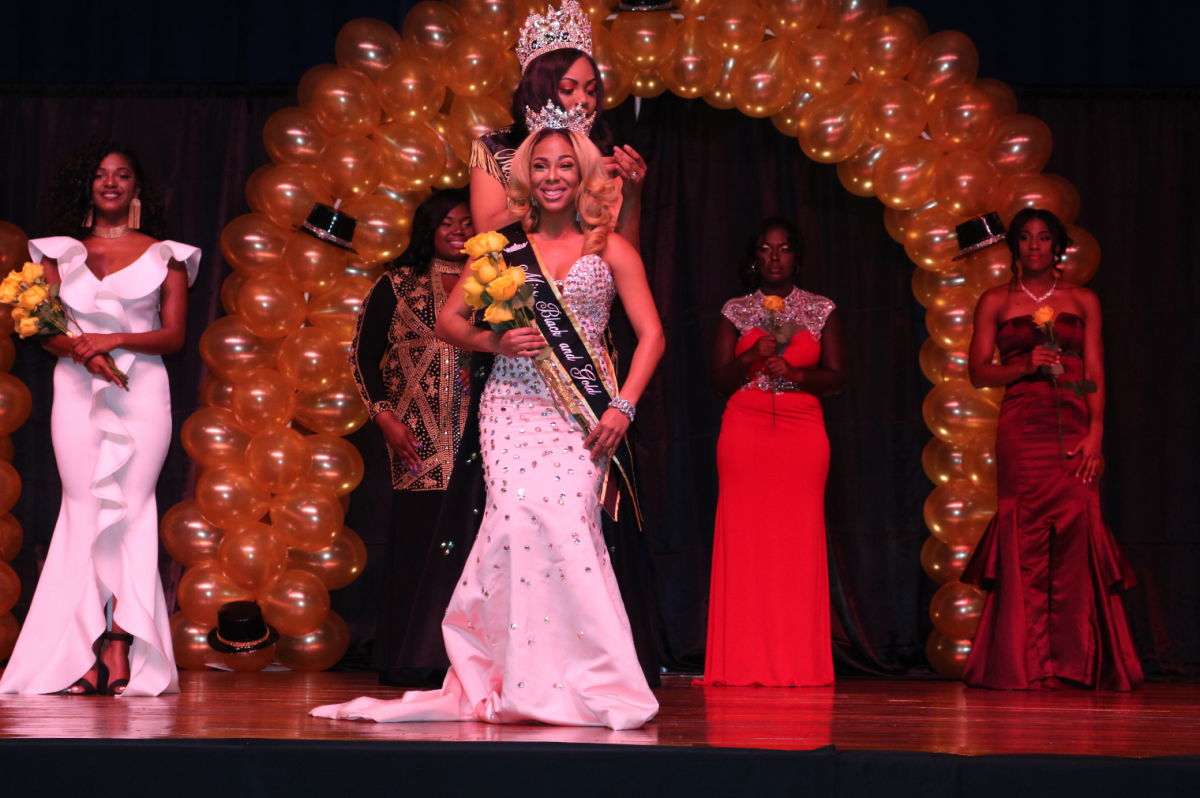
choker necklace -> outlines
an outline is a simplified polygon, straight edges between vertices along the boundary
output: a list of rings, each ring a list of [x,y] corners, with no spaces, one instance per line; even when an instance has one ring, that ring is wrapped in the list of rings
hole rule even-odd
[[[434,257],[432,260],[432,272],[440,274],[461,274],[466,263],[466,260],[460,261],[450,261]]]
[[[115,227],[107,228],[96,226],[92,228],[92,234],[96,237],[107,239],[113,239],[121,237],[127,234],[131,230],[127,224]]]
[[[1054,280],[1049,291],[1040,297],[1035,295],[1024,286],[1022,279],[1018,276],[1018,284],[1022,291],[1037,303],[1043,302],[1051,296],[1056,289],[1058,280],[1057,272],[1054,276]]]

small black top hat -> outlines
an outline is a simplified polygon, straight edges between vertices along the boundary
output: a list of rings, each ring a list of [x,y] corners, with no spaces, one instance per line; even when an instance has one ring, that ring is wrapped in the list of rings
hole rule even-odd
[[[336,208],[320,203],[316,203],[301,228],[302,231],[336,247],[357,254],[351,245],[356,226],[356,220],[340,212]]]
[[[1005,228],[997,213],[992,212],[985,215],[971,219],[957,226],[956,230],[959,247],[959,255],[952,259],[956,261],[966,257],[977,250],[985,248],[1005,239],[1006,233]]]
[[[252,601],[234,601],[223,605],[218,611],[218,625],[208,635],[209,644],[215,650],[225,653],[246,653],[269,647],[279,639],[279,632],[266,624],[261,609],[257,603]]]

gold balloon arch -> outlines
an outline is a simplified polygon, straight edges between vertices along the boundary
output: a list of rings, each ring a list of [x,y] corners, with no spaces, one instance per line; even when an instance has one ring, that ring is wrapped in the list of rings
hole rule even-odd
[[[507,110],[522,75],[513,48],[529,11],[546,12],[545,0],[426,0],[409,10],[400,32],[376,19],[346,23],[336,38],[334,63],[312,67],[298,83],[297,106],[274,113],[262,132],[272,162],[252,173],[245,194],[253,212],[232,221],[221,236],[222,252],[234,270],[221,289],[226,316],[213,323],[202,337],[201,353],[212,374],[202,386],[202,408],[184,424],[183,445],[201,468],[195,497],[171,509],[163,523],[163,543],[188,569],[180,585],[174,644],[181,665],[201,668],[209,652],[202,640],[223,601],[254,597],[284,634],[275,656],[288,667],[317,670],[336,663],[348,641],[345,624],[328,610],[328,592],[353,580],[366,560],[362,542],[341,523],[347,495],[361,477],[362,461],[342,437],[368,420],[348,371],[345,351],[363,298],[383,266],[407,247],[412,213],[433,188],[467,185],[470,144],[478,136],[512,122]],[[606,107],[668,92],[771,121],[814,161],[834,164],[847,191],[881,200],[886,229],[914,262],[913,293],[926,309],[930,339],[921,350],[921,368],[935,386],[924,402],[925,419],[934,436],[922,456],[926,472],[936,485],[924,508],[931,535],[922,550],[922,565],[941,586],[930,607],[935,629],[926,646],[930,661],[941,674],[960,675],[982,610],[982,594],[956,580],[996,506],[993,444],[1002,391],[974,389],[966,379],[966,353],[977,297],[1010,277],[1007,251],[1000,246],[979,251],[958,266],[955,226],[967,218],[995,210],[1006,223],[1024,206],[1048,207],[1065,220],[1074,243],[1062,263],[1066,280],[1083,285],[1097,270],[1100,249],[1092,235],[1074,226],[1080,195],[1066,178],[1041,173],[1053,145],[1047,125],[1019,112],[1013,91],[999,80],[977,78],[977,50],[966,34],[930,31],[918,11],[873,0],[679,0],[679,11],[615,12],[616,0],[580,0],[593,25],[594,55],[606,85]],[[316,202],[334,203],[358,221],[353,256],[296,231]]]

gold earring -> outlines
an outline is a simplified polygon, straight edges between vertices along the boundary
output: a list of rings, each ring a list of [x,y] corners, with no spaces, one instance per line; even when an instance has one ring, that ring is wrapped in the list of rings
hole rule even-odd
[[[130,204],[127,225],[130,230],[137,230],[140,226],[141,204],[139,197],[135,196]]]
[[[89,228],[93,227],[93,204],[89,202],[89,203],[82,226],[85,228]]]

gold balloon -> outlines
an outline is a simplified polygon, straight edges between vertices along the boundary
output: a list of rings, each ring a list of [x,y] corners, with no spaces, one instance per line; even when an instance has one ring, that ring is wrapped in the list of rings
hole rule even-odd
[[[213,627],[195,622],[188,618],[182,610],[169,617],[170,629],[176,663],[179,667],[190,670],[206,670],[208,662],[217,660],[219,654],[208,644],[208,635]]]
[[[876,162],[885,150],[885,146],[869,140],[863,143],[857,153],[849,158],[837,164],[837,173],[840,181],[847,190],[858,196],[875,196],[874,179],[874,170]]]
[[[490,38],[502,48],[509,48],[517,43],[521,27],[526,18],[526,10],[524,4],[518,0],[464,0],[459,12],[463,21],[463,28],[476,34]],[[602,3],[596,3],[599,7],[604,9],[604,17],[609,7]]]
[[[307,473],[306,481],[329,488],[339,497],[347,495],[357,487],[363,478],[365,466],[361,455],[355,446],[339,436],[320,433],[304,437],[310,452],[311,468]]]
[[[395,59],[379,77],[378,88],[383,110],[397,122],[419,123],[427,120],[437,113],[445,101],[446,89],[439,72],[431,62],[417,56],[406,56]]]
[[[767,15],[768,26],[776,37],[789,41],[794,41],[801,35],[817,27],[827,15],[829,0],[768,0],[762,4]]]
[[[1062,203],[1061,195],[1054,181],[1040,174],[1032,173],[1017,173],[1003,178],[997,188],[993,203],[994,209],[998,212],[1005,227],[1010,226],[1015,215],[1024,208],[1036,208],[1049,210],[1056,215],[1060,214]]]
[[[982,535],[997,508],[997,497],[980,491],[967,479],[955,479],[935,487],[924,504],[924,518],[930,531],[942,541],[954,545],[974,545]]]
[[[995,436],[985,434],[976,437],[966,447],[963,459],[963,472],[977,488],[987,493],[995,494],[997,490],[996,477],[996,445]]]
[[[731,78],[737,62],[733,57],[721,61],[720,75],[714,88],[703,96],[704,101],[713,107],[723,110],[731,109],[735,107],[731,89]]]
[[[926,397],[923,404],[923,415],[929,429],[939,438],[950,443],[965,445],[977,436],[986,433],[994,435],[1000,409],[993,403],[985,399],[965,380],[947,380],[935,386]]]
[[[822,163],[835,163],[851,156],[856,152],[866,138],[866,129],[859,112],[865,89],[861,84],[855,84],[814,98],[802,110],[798,127],[798,140],[802,149],[808,157]]]
[[[676,46],[677,34],[675,24],[667,10],[619,14],[611,27],[612,42],[618,55],[636,70],[655,69],[668,58]]]
[[[325,621],[316,630],[303,635],[282,637],[276,646],[276,656],[279,662],[293,671],[304,672],[323,671],[337,664],[348,649],[350,638],[349,628],[337,613],[330,611]]]
[[[20,597],[20,581],[15,571],[5,562],[0,562],[0,615],[7,614],[16,604]]]
[[[336,64],[320,64],[308,69],[300,79],[297,90],[298,105],[307,108],[311,107],[312,97],[318,82],[325,74],[338,68]]]
[[[296,419],[307,428],[317,432],[341,436],[348,435],[359,428],[369,420],[369,415],[353,380],[348,377],[343,377],[324,391],[313,393],[301,393],[298,398]]]
[[[441,70],[448,88],[458,96],[480,96],[488,93],[498,86],[504,75],[504,48],[493,40],[482,35],[465,35],[457,38],[448,45],[442,57]]]
[[[895,16],[883,15],[870,20],[855,32],[849,44],[856,73],[863,83],[874,83],[886,80],[903,79],[915,62],[918,43],[914,33],[907,23]]]
[[[227,532],[220,543],[218,558],[224,575],[238,586],[256,594],[272,585],[284,572],[287,566],[287,547],[270,526],[262,523],[254,522]]]
[[[716,0],[680,0],[674,4],[686,19],[691,19],[704,16]],[[598,26],[593,21],[593,30]]]
[[[0,616],[0,662],[10,657],[19,635],[20,626],[11,612]]]
[[[288,552],[288,568],[307,572],[317,576],[330,591],[345,587],[360,576],[367,560],[367,549],[360,537],[348,527],[343,527],[332,545],[316,552],[308,553],[293,549]]]
[[[1061,211],[1060,220],[1067,225],[1072,225],[1076,220],[1081,208],[1081,198],[1078,190],[1071,181],[1059,175],[1043,173],[1043,177],[1051,180],[1059,191],[1061,202]]]
[[[1018,112],[1018,104],[1015,92],[1006,84],[999,80],[988,78],[981,78],[974,81],[974,86],[987,92],[993,101],[999,119]]]
[[[906,81],[898,79],[888,79],[870,85],[865,92],[862,109],[863,118],[866,126],[868,138],[875,142],[888,145],[906,144],[915,141],[925,129],[928,116],[927,105],[922,94]]]
[[[363,300],[374,284],[372,280],[356,276],[345,276],[340,278],[327,290],[312,297],[307,306],[307,319],[313,326],[326,330],[336,341],[346,341],[352,339],[358,315],[361,310]]]
[[[890,237],[898,243],[904,244],[907,227],[918,214],[937,205],[932,201],[923,206],[909,209],[902,209],[887,207],[884,212],[884,219],[885,227]]]
[[[905,239],[905,249],[910,259],[919,266],[934,271],[947,271],[955,268],[955,264],[952,260],[959,252],[956,228],[964,219],[947,212],[938,206],[919,213],[906,228]],[[879,180],[881,170],[877,167],[875,180]],[[888,156],[886,152],[880,162]],[[973,310],[974,304],[971,300],[970,305]]]
[[[935,339],[929,338],[922,347],[920,358],[923,373],[934,383],[952,380],[969,380],[969,359],[967,351],[957,352],[945,349],[939,345]]]
[[[265,123],[263,133],[263,141],[268,154],[275,163],[314,165],[328,137],[313,112],[309,108],[295,107],[282,109],[272,114]]]
[[[295,407],[295,393],[278,371],[271,369],[257,369],[248,372],[234,384],[230,397],[230,406],[241,425],[252,434],[270,427],[285,425],[291,420]]]
[[[435,61],[441,57],[451,42],[460,35],[463,29],[462,17],[448,4],[431,0],[425,0],[410,8],[405,16],[402,32],[404,40],[415,48],[417,54]]]
[[[954,480],[960,480],[966,478],[963,469],[964,446],[947,443],[934,436],[925,446],[922,453],[922,466],[928,478],[937,485],[945,484]]]
[[[322,151],[318,161],[318,166],[322,179],[336,199],[349,200],[365,196],[374,190],[382,180],[384,172],[384,152],[376,142],[361,135],[343,135],[331,139]]]
[[[956,31],[942,31],[931,35],[922,42],[918,49],[915,64],[906,78],[925,94],[927,101],[932,102],[949,87],[973,83],[978,71],[979,60],[977,49],[968,36]]]
[[[317,629],[325,622],[330,606],[329,593],[318,577],[308,572],[289,569],[280,576],[271,587],[258,596],[257,600],[263,611],[265,621],[283,635],[292,636],[304,635]]]
[[[820,26],[838,35],[846,41],[850,41],[856,32],[873,19],[883,14],[886,10],[886,0],[829,0],[827,13]]]
[[[1088,231],[1073,225],[1067,225],[1067,233],[1072,242],[1068,247],[1059,266],[1063,273],[1063,279],[1075,285],[1085,285],[1095,274],[1099,266],[1101,254],[1098,242]]]
[[[234,218],[223,230],[220,243],[222,255],[234,270],[249,278],[267,272],[279,272],[279,262],[289,231],[273,222],[266,214],[252,213]],[[272,172],[276,169],[291,167],[273,167]]]
[[[1053,145],[1053,136],[1047,124],[1036,117],[1017,113],[1005,117],[996,121],[984,152],[1002,177],[1023,173],[1036,173],[1041,171],[1049,160]]]
[[[974,252],[965,261],[965,273],[968,286],[977,297],[990,288],[1008,284],[1013,276],[1011,269],[1012,258],[1010,252],[1002,241],[996,244]]]
[[[909,143],[889,147],[876,164],[875,176],[876,194],[884,204],[896,209],[911,209],[929,203],[933,196],[933,168],[941,153],[936,145],[926,139],[919,139]]]
[[[306,306],[304,295],[288,280],[279,274],[267,273],[246,281],[239,291],[236,306],[243,324],[252,333],[264,338],[282,338],[300,327],[305,320]]]
[[[383,172],[387,183],[402,189],[421,190],[433,186],[447,163],[446,148],[437,131],[428,125],[421,123],[413,124],[401,122],[393,122],[377,128],[372,136],[382,150],[384,167]]]
[[[931,602],[930,615],[936,629],[950,639],[973,639],[977,631],[987,594],[973,586],[955,580],[946,583],[938,590]]]
[[[666,92],[668,86],[656,68],[634,71],[629,91],[636,97],[643,98],[654,98]]]
[[[279,265],[283,276],[302,292],[309,293],[328,290],[344,273],[348,252],[301,231],[297,231],[290,236],[283,250]],[[343,206],[341,210],[348,215],[347,206]]]
[[[181,578],[177,590],[177,600],[184,615],[196,625],[210,629],[216,626],[218,610],[225,604],[235,601],[253,600],[253,593],[236,585],[222,573],[221,566],[218,560],[207,560],[188,569]]]
[[[601,26],[593,26],[593,58],[604,85],[605,95],[603,99],[605,109],[610,109],[622,104],[629,95],[632,83],[633,71],[618,55],[609,31]]]
[[[963,272],[959,269],[937,272],[917,267],[914,271],[911,282],[911,286],[914,297],[924,308],[929,308],[938,296],[949,289],[965,285],[966,281]]]
[[[372,285],[381,277],[385,270],[384,268],[385,264],[373,263],[367,263],[358,256],[352,254],[347,260],[345,271],[345,276],[362,278],[368,280]]]
[[[940,346],[953,351],[967,351],[969,347],[973,331],[973,316],[976,300],[969,288],[963,286],[945,290],[935,297],[926,313],[926,324],[931,336]]]
[[[309,472],[312,462],[311,453],[304,437],[298,431],[282,426],[275,426],[262,429],[253,436],[246,453],[245,462],[259,487],[272,493],[282,493],[294,489]]]
[[[929,130],[933,140],[943,149],[949,151],[965,149],[978,150],[986,146],[998,117],[994,102],[986,91],[968,84],[949,87],[940,92],[930,107],[929,118]]]
[[[983,215],[993,207],[992,201],[999,183],[999,175],[985,156],[973,150],[962,149],[942,155],[935,163],[932,176],[933,198],[941,208],[956,216],[967,218]]]
[[[394,260],[408,247],[411,227],[411,216],[395,201],[379,195],[372,195],[344,204],[341,210],[357,220],[353,243],[354,249],[368,262],[380,262]],[[479,98],[473,102],[485,102],[487,98]],[[321,289],[331,287],[332,280]]]
[[[24,539],[22,527],[17,519],[8,512],[0,516],[0,562],[11,562],[20,551]]]
[[[968,640],[957,640],[946,637],[935,629],[929,636],[925,649],[926,656],[932,668],[939,674],[949,678],[960,679],[964,672],[972,647],[972,642]]]
[[[0,513],[8,513],[16,503],[20,495],[22,484],[21,478],[16,470],[8,461],[0,460]]]
[[[449,135],[449,116],[439,113],[424,123],[438,135],[443,145],[444,161],[442,171],[434,183],[437,188],[461,188],[469,185],[469,166],[458,158],[450,144]]]
[[[362,18],[350,21],[341,28],[335,42],[335,56],[338,67],[355,71],[373,81],[377,80],[385,69],[396,57],[404,54],[407,48],[398,32],[388,24],[376,19]]]
[[[279,371],[288,384],[300,391],[314,392],[328,389],[346,368],[346,361],[342,348],[335,339],[324,330],[312,326],[295,331],[284,340],[279,356]]]
[[[708,43],[719,51],[724,58],[732,58],[737,57],[755,48],[762,42],[766,27],[766,15],[762,8],[755,3],[748,0],[719,0],[705,13],[705,33]]]
[[[322,126],[333,134],[350,134],[367,135],[380,121],[381,106],[378,92],[371,80],[356,71],[340,68],[331,71],[322,76],[315,86],[311,106]]]
[[[193,413],[184,423],[181,430],[181,442],[189,457],[202,466],[211,466],[242,462],[251,436],[250,432],[241,426],[232,410],[218,407],[206,407]]]
[[[503,107],[511,107],[511,100],[522,79],[519,59],[514,51],[506,50],[504,52],[502,77],[499,84],[489,95]],[[605,2],[608,0],[595,0],[595,2]]]
[[[198,479],[195,494],[196,503],[205,519],[217,526],[228,529],[261,519],[269,508],[270,494],[258,486],[248,468],[240,464],[225,464],[207,471]],[[198,617],[190,612],[189,617]]]
[[[909,7],[895,6],[887,9],[886,14],[900,19],[907,23],[913,32],[918,44],[924,41],[929,35],[929,27],[923,16],[917,11]]]
[[[800,116],[804,107],[812,100],[814,96],[801,89],[796,89],[788,104],[780,111],[771,117],[774,126],[782,133],[791,137],[798,137]]]
[[[455,96],[449,114],[450,124],[449,133],[450,141],[456,155],[465,163],[470,163],[470,151],[472,142],[486,133],[512,123],[512,119],[507,110],[494,100],[488,97],[474,97]]]
[[[290,547],[313,553],[331,545],[343,525],[344,513],[337,496],[326,486],[303,482],[291,490],[274,497],[270,504],[271,522],[277,532]]]
[[[257,213],[264,213],[264,207],[259,192],[263,177],[277,165],[273,162],[268,162],[255,169],[247,179],[245,194],[247,204],[252,212]]]
[[[221,305],[228,315],[234,315],[238,313],[237,301],[238,293],[248,279],[245,275],[235,271],[231,273],[223,280],[220,293]]]
[[[795,85],[789,74],[786,58],[790,45],[786,40],[774,39],[763,44],[739,59],[730,80],[730,88],[735,104],[745,114],[754,118],[771,116],[786,107],[795,92]]]
[[[972,546],[952,545],[944,543],[931,535],[922,547],[920,558],[922,566],[928,576],[937,583],[944,585],[960,578],[967,565],[974,550]]]
[[[843,39],[828,31],[819,29],[806,32],[797,38],[787,56],[789,71],[797,87],[814,96],[843,88],[853,72],[853,61],[849,47]]]
[[[235,672],[257,672],[262,670],[274,660],[276,647],[273,643],[272,645],[251,651],[230,653],[224,652],[218,652],[221,662]]]
[[[0,373],[0,435],[9,435],[26,422],[32,409],[32,397],[30,391],[21,380],[7,373]]]
[[[207,560],[217,559],[219,545],[225,531],[206,520],[194,499],[187,499],[173,506],[164,516],[160,525],[160,539],[164,548],[171,557],[186,568]]]
[[[667,87],[675,94],[689,99],[702,96],[713,89],[720,77],[720,56],[717,50],[708,43],[704,36],[702,19],[684,19],[677,29],[677,38],[672,54],[659,65],[659,72]]]
[[[274,224],[284,228],[293,228],[301,226],[307,218],[315,203],[331,204],[333,200],[329,188],[324,182],[320,171],[315,166],[279,164],[261,177],[258,190],[259,205]]]
[[[239,316],[228,316],[219,319],[208,326],[201,337],[199,347],[201,358],[210,370],[224,378],[235,382],[248,371],[257,368],[273,368],[278,360],[279,342],[275,339],[265,339],[250,332],[245,326]]]
[[[6,275],[14,269],[19,269],[29,260],[28,239],[24,232],[17,226],[9,222],[0,221],[0,274]]]

